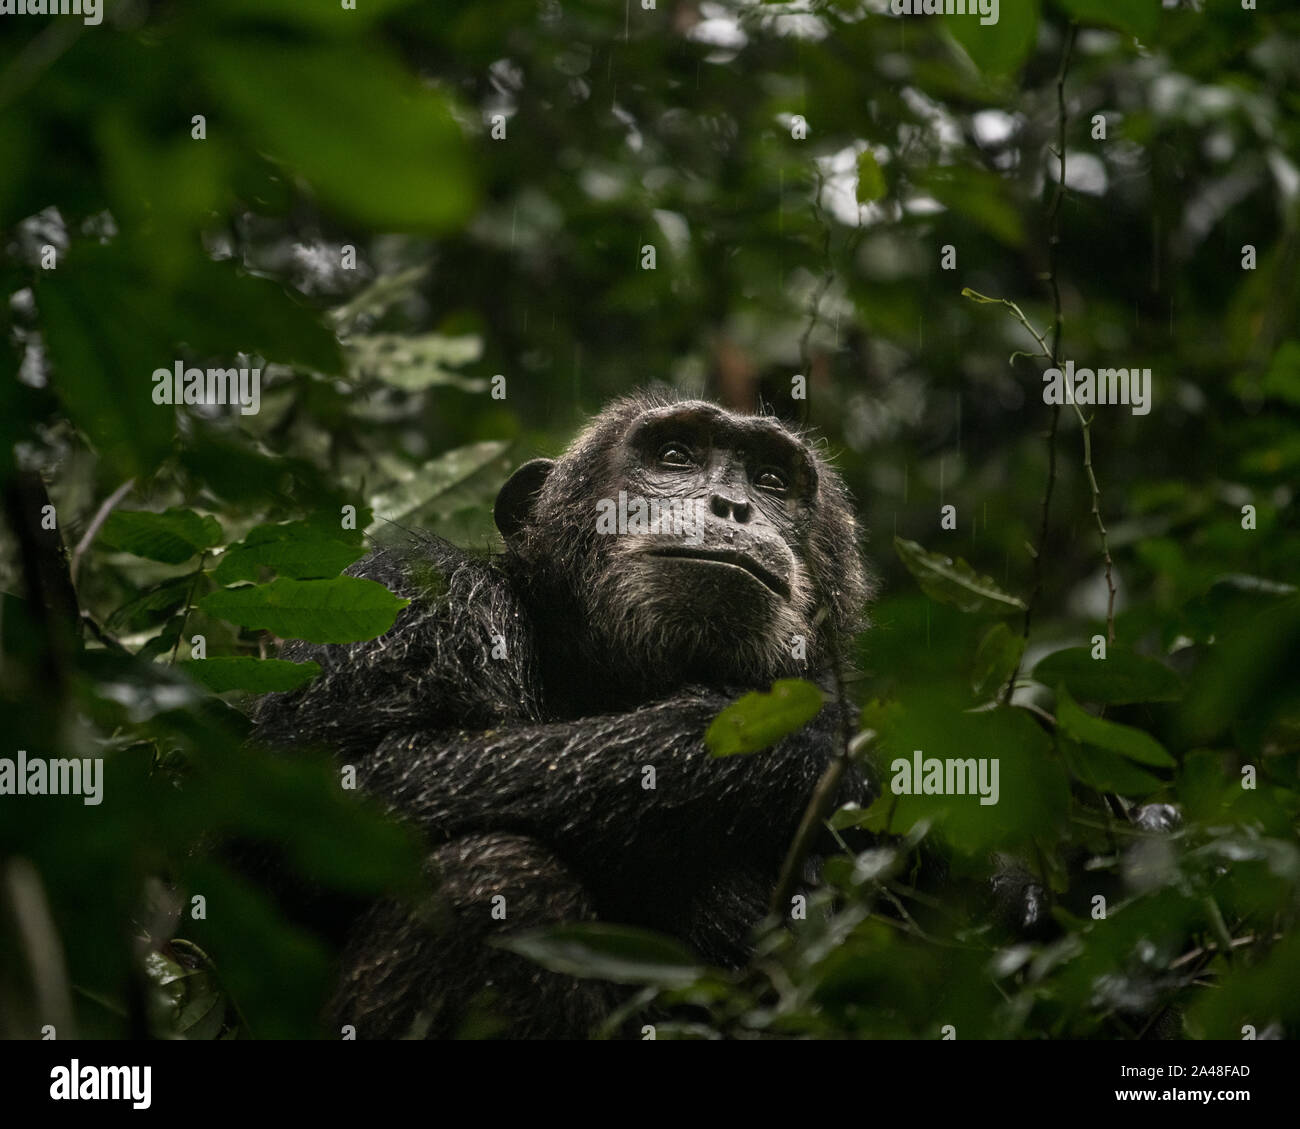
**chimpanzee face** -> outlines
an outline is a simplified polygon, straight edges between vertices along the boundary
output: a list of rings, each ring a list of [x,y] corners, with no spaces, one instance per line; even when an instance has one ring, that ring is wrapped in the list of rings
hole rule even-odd
[[[800,570],[797,548],[815,496],[816,471],[802,446],[771,420],[735,416],[709,405],[691,404],[646,412],[628,432],[622,451],[612,453],[617,476],[625,483],[626,500],[618,499],[616,531],[610,554],[620,567],[632,567],[655,592],[664,589],[708,618],[735,604],[751,603],[760,608],[791,603]]]
[[[814,622],[820,593],[809,562],[808,544],[824,499],[821,478],[827,473],[804,443],[772,418],[738,415],[702,401],[653,406],[582,436],[556,464],[540,460],[519,470],[520,482],[502,492],[497,523],[532,560],[567,588],[601,663],[651,682],[695,681],[758,684],[802,672],[817,659]],[[855,545],[844,549],[854,568],[860,568]],[[522,497],[525,517],[516,520]]]

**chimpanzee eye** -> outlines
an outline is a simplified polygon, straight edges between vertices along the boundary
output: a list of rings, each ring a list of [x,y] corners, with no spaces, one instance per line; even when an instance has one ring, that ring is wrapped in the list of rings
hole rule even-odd
[[[759,472],[754,479],[755,486],[768,491],[779,493],[784,493],[788,488],[788,482],[784,475],[774,469],[768,468]]]
[[[686,445],[679,442],[670,442],[663,445],[658,454],[658,461],[663,465],[675,467],[691,467],[695,465],[695,460],[690,450]]]

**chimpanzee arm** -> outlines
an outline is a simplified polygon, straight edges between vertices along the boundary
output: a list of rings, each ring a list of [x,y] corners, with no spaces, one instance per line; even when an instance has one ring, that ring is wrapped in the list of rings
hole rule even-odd
[[[362,786],[412,818],[434,839],[448,839],[467,832],[506,831],[535,836],[576,862],[644,846],[660,863],[709,850],[739,856],[759,848],[784,850],[819,777],[838,744],[837,708],[829,707],[803,729],[763,752],[715,759],[706,749],[702,737],[710,722],[733,698],[716,692],[685,693],[626,713],[477,733],[393,734],[359,765]],[[861,779],[853,773],[842,799],[861,799]],[[654,769],[654,788],[647,787],[647,768]]]
[[[255,739],[275,746],[316,745],[333,748],[349,760],[365,756],[389,733],[522,724],[540,721],[534,650],[530,625],[504,575],[488,561],[473,557],[431,536],[374,553],[347,570],[347,575],[378,581],[409,602],[385,635],[358,643],[321,645],[292,640],[281,651],[283,659],[316,661],[323,670],[318,678],[294,691],[264,695],[254,709]]]

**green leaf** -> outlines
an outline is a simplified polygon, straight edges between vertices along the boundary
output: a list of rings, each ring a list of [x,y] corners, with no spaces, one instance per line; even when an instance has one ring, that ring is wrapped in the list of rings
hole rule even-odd
[[[433,333],[416,335],[386,333],[353,336],[344,342],[353,379],[372,377],[407,391],[420,391],[436,386],[452,386],[471,392],[483,392],[488,387],[486,379],[466,377],[454,371],[454,367],[477,361],[482,353],[482,338],[476,335],[453,337]]]
[[[151,661],[158,656],[172,652],[176,649],[187,619],[184,615],[171,615],[158,634],[149,639],[135,654],[140,661]]]
[[[1124,796],[1145,797],[1160,791],[1166,787],[1165,782],[1112,751],[1092,745],[1079,745],[1061,734],[1059,744],[1065,763],[1074,777],[1098,792],[1113,792]]]
[[[148,559],[178,565],[221,541],[222,531],[219,522],[213,516],[202,516],[189,509],[174,507],[160,513],[141,511],[115,511],[109,515],[98,537],[106,546]]]
[[[32,168],[33,154],[39,152],[38,139],[25,121],[18,114],[0,114],[0,167],[12,170],[10,175],[0,179],[0,228],[8,229],[31,213],[24,206],[24,189],[31,190],[26,184],[26,172]]]
[[[989,578],[978,574],[962,559],[953,560],[939,554],[931,553],[915,542],[895,537],[894,546],[904,564],[916,579],[927,596],[942,603],[952,604],[964,612],[1003,615],[1026,607],[1021,600],[1003,591]]]
[[[1142,39],[1148,39],[1157,31],[1161,14],[1161,5],[1158,0],[1059,0],[1062,7],[1081,23],[1113,27],[1130,33]]]
[[[1039,17],[1038,0],[1000,0],[996,23],[984,23],[977,10],[978,4],[970,0],[965,14],[944,16],[944,26],[984,74],[1002,76],[1010,75],[1019,70],[1030,54],[1036,40]]]
[[[393,486],[373,498],[370,506],[377,518],[366,531],[372,532],[380,528],[386,521],[400,523],[408,516],[484,469],[509,448],[507,442],[485,441],[455,449],[427,462],[417,469],[412,469]]]
[[[1070,801],[1067,777],[1042,727],[1023,710],[1006,707],[974,711],[953,706],[953,699],[940,694],[912,692],[894,708],[869,710],[872,726],[880,725],[878,741],[867,754],[883,787],[881,797],[869,810],[867,826],[902,835],[929,821],[941,838],[965,856],[980,856],[990,850],[1020,849],[1039,836],[1053,841],[1066,817]],[[947,761],[974,762],[989,787],[989,795],[928,793],[914,772],[918,750],[923,760],[943,761],[946,781]],[[991,796],[996,771],[996,803],[982,803]]]
[[[295,689],[309,682],[320,673],[320,665],[314,662],[293,662],[282,660],[247,657],[216,657],[203,660],[189,660],[178,665],[181,670],[215,693],[237,690],[256,692],[281,692]]]
[[[271,361],[307,368],[320,373],[334,374],[343,372],[343,354],[336,337],[319,313],[289,294],[280,283],[243,273],[227,263],[201,259],[189,262],[185,278],[177,284],[165,308],[167,323],[177,340],[189,348],[219,358],[229,358],[237,350],[256,353]],[[235,363],[231,359],[211,367],[225,368]],[[266,391],[266,375],[263,371],[262,392]],[[148,254],[159,253],[150,247]]]
[[[420,83],[396,64],[358,42],[336,45],[285,44],[253,39],[208,42],[195,49],[203,61],[202,74],[226,108],[267,152],[307,179],[325,201],[353,219],[380,230],[444,232],[466,220],[475,202],[474,180],[467,143],[441,94]]]
[[[50,385],[63,403],[70,418],[91,440],[116,477],[140,477],[152,471],[169,453],[176,420],[174,409],[153,404],[148,374],[173,355],[166,332],[150,317],[157,302],[126,279],[114,277],[111,267],[97,270],[103,257],[99,248],[80,249],[56,270],[37,272],[36,297],[51,366]]]
[[[633,984],[653,984],[669,988],[687,986],[704,974],[705,969],[688,949],[675,940],[643,929],[604,923],[584,923],[559,926],[517,934],[494,942],[498,946],[520,954],[553,971],[575,976]]]
[[[1226,968],[1218,988],[1200,995],[1192,1005],[1189,1021],[1196,1036],[1209,1039],[1241,1040],[1244,1025],[1262,1029],[1273,1019],[1292,1030],[1300,1020],[1300,932],[1293,931],[1270,946],[1267,952],[1250,961],[1242,961]]]
[[[856,193],[857,203],[862,204],[869,203],[885,195],[886,185],[883,174],[877,161],[870,149],[865,149],[859,155],[857,161],[858,179]]]
[[[831,815],[828,822],[831,827],[836,830],[859,827],[869,827],[874,817],[872,809],[875,805],[865,809],[855,802],[851,802],[842,806]]]
[[[144,963],[145,976],[153,983],[155,991],[154,1003],[157,1021],[166,1027],[167,1033],[194,1041],[216,1039],[224,1024],[225,1001],[217,981],[211,970],[205,967],[187,968],[161,951],[147,954]]]
[[[339,516],[326,514],[298,521],[259,524],[248,531],[241,543],[246,546],[258,545],[275,542],[311,541],[344,543],[353,546],[364,545],[364,535],[359,529],[343,527]]]
[[[318,314],[290,297],[278,283],[240,273],[232,264],[212,261],[203,255],[177,255],[175,240],[133,234],[104,245],[80,242],[56,271],[40,271],[35,290],[44,338],[48,344],[51,367],[50,383],[75,424],[83,430],[118,477],[147,475],[171,452],[178,413],[186,409],[154,402],[151,374],[191,355],[207,356],[203,367],[229,368],[237,351],[255,352],[272,361],[303,364],[323,372],[339,372],[343,360],[336,340]]]
[[[1011,247],[1023,247],[1025,240],[1024,226],[1019,204],[1014,195],[1016,188],[1012,182],[987,171],[963,166],[947,166],[930,170],[923,183],[934,197],[954,212],[969,219],[1004,244]]]
[[[817,715],[823,704],[822,691],[813,684],[801,679],[786,679],[775,682],[770,692],[750,692],[722,711],[705,732],[705,745],[715,757],[751,753],[766,748],[799,729]]]
[[[140,594],[119,607],[108,617],[107,626],[115,630],[123,628],[132,632],[141,630],[167,617],[184,603],[194,581],[194,575],[184,575],[170,578],[143,590]]]
[[[350,333],[355,323],[364,318],[376,322],[394,306],[410,300],[419,293],[420,287],[429,272],[429,267],[427,263],[395,272],[379,276],[346,303],[331,310],[330,315],[340,333]]]
[[[221,972],[221,986],[239,1005],[239,1011],[259,1038],[276,1039],[305,1036],[296,1019],[313,1000],[318,1005],[329,986],[331,952],[320,938],[303,927],[286,925],[283,906],[254,886],[212,862],[184,860],[182,876],[186,889],[203,891],[211,906],[223,906],[222,929],[203,930],[203,946]]]
[[[1183,704],[1182,728],[1185,738],[1207,742],[1237,722],[1248,721],[1252,727],[1278,719],[1300,717],[1300,690],[1295,673],[1300,667],[1300,600],[1293,596],[1274,601],[1271,606],[1227,628],[1192,676],[1191,688]]]
[[[217,1038],[224,1023],[226,1003],[215,976],[208,970],[199,970],[187,979],[189,994],[175,1019],[176,1033],[191,1041],[205,1041]]]
[[[1176,767],[1177,762],[1156,740],[1142,730],[1092,716],[1078,706],[1062,685],[1057,691],[1057,724],[1063,732],[1081,742],[1118,753],[1142,764],[1159,767]]]
[[[1025,648],[1024,636],[1015,633],[1003,623],[996,623],[982,638],[975,655],[972,679],[972,686],[978,698],[985,698],[995,695],[1015,673]]]
[[[832,825],[838,830],[848,827],[858,826],[878,834],[884,834],[890,823],[890,815],[895,806],[895,797],[886,789],[859,815],[845,811],[851,806],[856,808],[856,805],[848,805],[832,817]]]
[[[1300,341],[1289,340],[1282,343],[1274,354],[1267,372],[1262,381],[1261,390],[1265,396],[1281,400],[1293,405],[1300,405]]]
[[[212,214],[222,206],[222,187],[227,181],[227,147],[215,138],[196,145],[184,131],[163,131],[155,134],[130,117],[122,104],[108,105],[97,119],[95,133],[103,158],[109,207],[121,228],[138,231],[138,225],[149,225],[151,250],[163,253],[152,262],[155,269],[171,278],[184,273],[193,255],[193,242]]]
[[[1125,650],[1112,648],[1105,659],[1092,659],[1089,647],[1066,648],[1048,655],[1037,664],[1032,674],[1034,679],[1048,686],[1064,685],[1077,700],[1113,704],[1176,700],[1182,695],[1182,684],[1178,675],[1163,664]]]
[[[208,595],[199,602],[199,607],[206,613],[248,628],[268,630],[283,638],[296,638],[318,643],[339,643],[360,641],[382,635],[391,628],[399,611],[410,602],[392,595],[383,585],[363,578],[338,577],[324,580],[296,580],[281,578],[268,584],[221,590]]]
[[[230,546],[223,554],[212,576],[219,584],[228,585],[244,580],[257,580],[260,567],[270,568],[279,575],[295,579],[326,578],[336,576],[345,568],[366,554],[365,547],[329,540],[291,540],[283,539],[252,541],[246,539],[241,543]]]
[[[303,458],[285,454],[273,455],[238,430],[201,426],[196,428],[177,452],[177,461],[188,474],[203,482],[205,487],[224,500],[230,503],[283,506],[287,495],[292,496],[295,505],[306,507],[319,514],[322,524],[327,513],[333,515],[333,538],[351,543],[354,537],[361,538],[358,531],[338,528],[344,505],[355,505],[357,525],[363,527],[370,519],[369,510],[355,504],[357,499],[353,491],[342,485],[335,486],[324,479],[319,468]]]

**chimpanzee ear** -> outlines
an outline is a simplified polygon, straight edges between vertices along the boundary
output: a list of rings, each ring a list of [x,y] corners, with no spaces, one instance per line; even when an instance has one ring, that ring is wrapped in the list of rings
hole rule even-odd
[[[497,497],[494,508],[495,523],[507,542],[515,538],[530,519],[537,495],[555,464],[553,459],[536,458],[520,466],[503,485]]]

